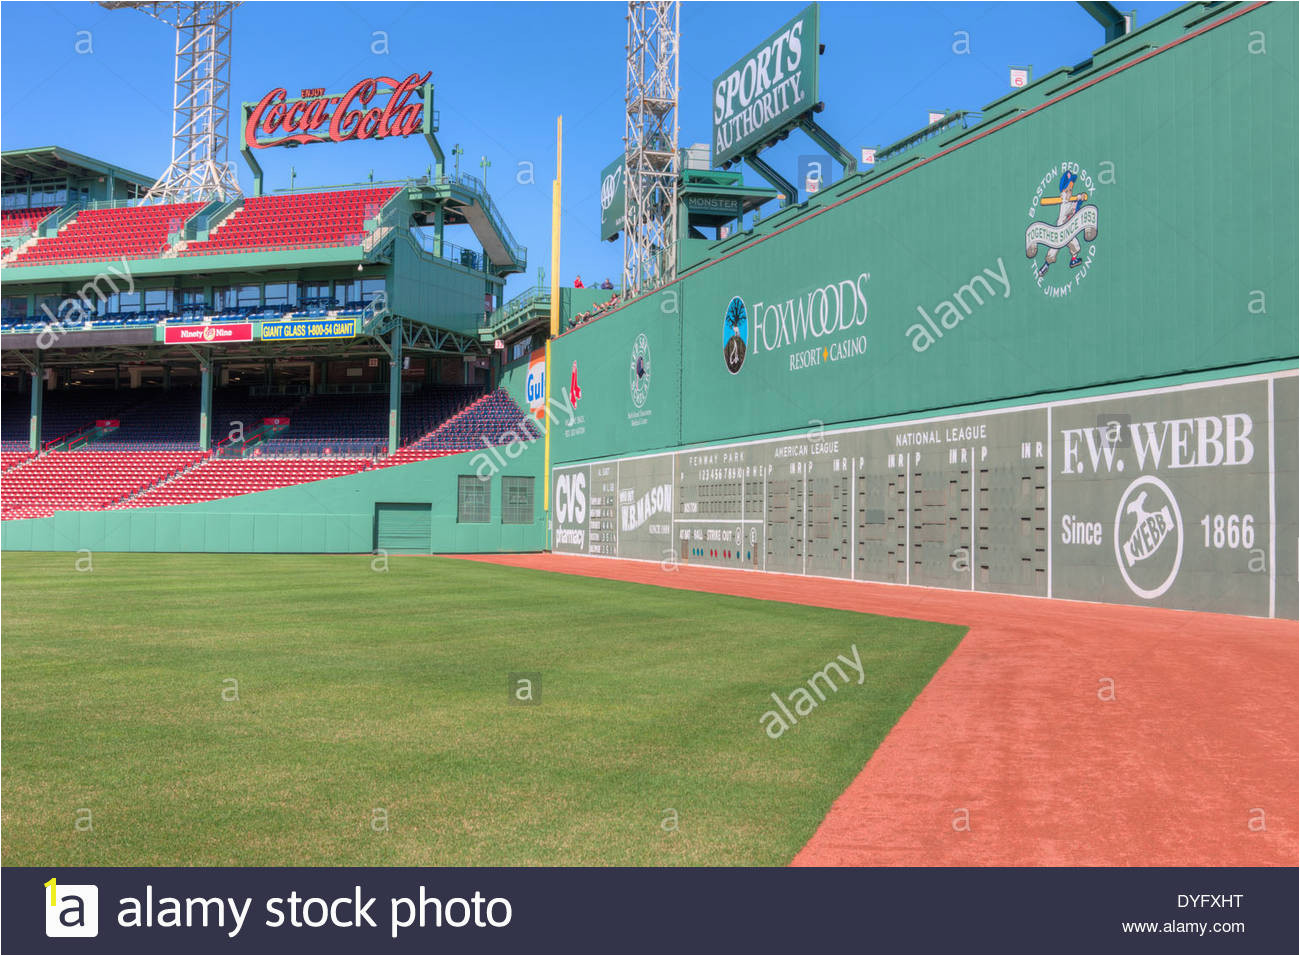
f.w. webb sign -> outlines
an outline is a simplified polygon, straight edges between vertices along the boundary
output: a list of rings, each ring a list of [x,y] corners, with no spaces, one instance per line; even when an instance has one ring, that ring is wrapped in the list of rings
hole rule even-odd
[[[713,85],[713,160],[716,166],[733,160],[793,122],[816,104],[818,97],[818,7],[812,4],[716,79]]]

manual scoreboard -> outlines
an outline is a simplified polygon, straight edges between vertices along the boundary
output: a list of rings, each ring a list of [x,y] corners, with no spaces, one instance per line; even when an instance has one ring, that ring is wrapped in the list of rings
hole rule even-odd
[[[1295,557],[1275,544],[1296,534],[1296,376],[1288,374],[908,422],[839,429],[556,467],[553,480],[588,493],[588,505],[556,516],[552,537],[554,551],[889,583],[1286,616],[1296,616]],[[1289,409],[1290,419],[1276,418],[1274,409]]]

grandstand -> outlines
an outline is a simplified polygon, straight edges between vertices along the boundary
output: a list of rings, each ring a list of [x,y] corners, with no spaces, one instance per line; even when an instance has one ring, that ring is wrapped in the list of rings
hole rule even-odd
[[[500,345],[484,320],[500,301],[505,279],[528,261],[480,181],[461,175],[175,203],[141,202],[150,178],[58,147],[4,152],[3,368],[3,475],[0,479],[0,517],[7,521],[83,512],[193,505],[433,460],[509,442],[525,413],[498,383],[506,349],[530,348],[538,323],[515,328]],[[475,242],[477,249],[450,242],[451,234]],[[540,432],[524,425],[529,441]]]

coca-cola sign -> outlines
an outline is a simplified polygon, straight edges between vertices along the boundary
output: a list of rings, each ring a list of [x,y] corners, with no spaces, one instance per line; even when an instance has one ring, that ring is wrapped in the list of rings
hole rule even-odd
[[[286,89],[278,88],[267,93],[256,105],[246,106],[244,139],[247,147],[260,149],[277,146],[408,136],[421,130],[426,102],[414,94],[429,82],[431,71],[422,75],[413,73],[401,81],[385,76],[360,80],[342,95],[328,96],[321,90],[303,90],[300,98],[290,100]]]

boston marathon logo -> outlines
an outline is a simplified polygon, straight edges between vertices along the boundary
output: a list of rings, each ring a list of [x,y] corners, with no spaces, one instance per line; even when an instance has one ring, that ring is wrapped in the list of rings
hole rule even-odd
[[[1168,486],[1156,476],[1143,476],[1131,483],[1121,498],[1114,523],[1114,544],[1116,557],[1122,577],[1134,594],[1147,599],[1158,598],[1168,590],[1178,575],[1183,551],[1183,524],[1176,500]]]
[[[855,278],[849,278],[808,289],[782,301],[755,302],[751,316],[747,315],[744,301],[738,296],[731,299],[724,318],[724,360],[729,371],[735,374],[750,354],[756,356],[766,352],[785,352],[790,372],[814,368],[867,354],[867,336],[860,331],[867,321],[868,310],[865,289],[871,274],[863,272]]]
[[[1098,235],[1098,208],[1090,199],[1095,196],[1096,185],[1088,172],[1076,163],[1066,162],[1050,169],[1040,181],[1028,212],[1030,223],[1025,232],[1025,248],[1037,285],[1047,297],[1058,298],[1067,295],[1084,280],[1095,256],[1095,246],[1091,245]],[[1067,271],[1049,274],[1063,248],[1070,253]],[[1040,266],[1037,259],[1040,248],[1045,250],[1044,260]],[[1037,218],[1044,212],[1054,216],[1054,221]],[[1080,235],[1089,245],[1086,252],[1079,240]]]
[[[634,405],[639,409],[644,406],[649,393],[651,377],[650,345],[646,334],[642,332],[635,339],[632,347],[629,367],[630,393]]]

